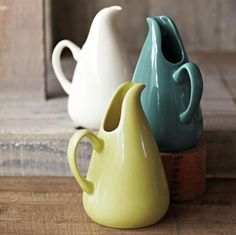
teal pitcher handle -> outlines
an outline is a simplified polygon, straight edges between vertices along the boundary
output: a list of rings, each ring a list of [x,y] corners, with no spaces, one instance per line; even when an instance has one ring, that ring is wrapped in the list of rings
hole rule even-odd
[[[188,72],[190,80],[191,90],[189,105],[188,105],[187,109],[180,114],[180,119],[183,124],[187,124],[191,121],[196,110],[200,102],[202,94],[203,88],[203,82],[201,73],[197,65],[193,63],[189,62],[184,64],[174,72],[173,77],[174,81],[178,83],[182,83],[184,81],[185,77],[186,76],[181,76],[182,71],[186,70]]]

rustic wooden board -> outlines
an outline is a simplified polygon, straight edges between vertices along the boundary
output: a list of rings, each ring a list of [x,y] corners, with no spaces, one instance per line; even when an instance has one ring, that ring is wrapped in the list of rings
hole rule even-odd
[[[0,175],[39,176],[45,175],[52,176],[66,176],[71,175],[68,165],[66,154],[68,140],[76,130],[72,128],[63,131],[61,128],[57,134],[57,128],[53,128],[49,125],[48,128],[52,128],[48,133],[36,133],[32,135],[25,133],[9,134],[4,137],[1,134],[0,141]],[[220,176],[222,175],[235,176],[235,170],[236,162],[235,158],[236,150],[236,131],[232,132],[221,131],[217,132],[205,132],[206,145],[207,151],[207,174],[210,175]],[[88,166],[92,149],[87,140],[83,140],[79,147],[79,159],[81,171],[85,176]],[[55,124],[61,124],[56,120]],[[44,123],[48,122],[45,118]]]
[[[18,178],[12,177],[10,178],[0,177],[0,230],[2,234],[63,234],[85,234],[89,235],[96,234],[154,234],[178,235],[183,234],[236,234],[236,196],[226,192],[222,194],[217,191],[224,183],[215,180],[209,181],[210,189],[203,197],[195,201],[183,204],[172,204],[167,214],[160,223],[145,228],[128,230],[113,229],[98,225],[91,221],[85,213],[82,204],[82,196],[81,191],[73,178],[47,178],[43,177],[39,178]],[[235,180],[230,183],[235,186]]]
[[[67,142],[71,135],[76,131],[73,126],[67,114],[67,97],[37,102],[32,100],[25,102],[11,102],[6,99],[0,101],[0,108],[1,112],[0,117],[0,175],[38,175],[65,176],[70,175],[66,156]],[[208,53],[190,53],[191,60],[199,64],[204,78],[204,95],[201,103],[204,117],[204,124],[207,154],[207,174],[210,176],[231,176],[235,176],[236,162],[236,113],[235,96],[233,96],[235,76],[234,70],[236,64],[233,59],[236,54]],[[83,174],[86,174],[88,164],[90,157],[91,147],[86,139],[80,146],[80,163]],[[222,60],[223,68],[221,68],[218,60]],[[134,56],[133,61],[137,58]]]
[[[200,144],[194,148],[186,151],[182,151],[177,153],[161,153],[161,157],[169,186],[171,198],[171,201],[176,202],[183,202],[191,200],[198,198],[203,194],[205,190],[206,172],[206,146],[203,139]]]
[[[0,5],[0,75],[1,73],[0,82],[0,99],[3,100],[30,98],[30,99],[37,98],[44,98],[44,80],[45,76],[44,63],[44,50],[43,11],[43,0],[34,1],[28,0],[21,1],[15,0],[1,0]]]

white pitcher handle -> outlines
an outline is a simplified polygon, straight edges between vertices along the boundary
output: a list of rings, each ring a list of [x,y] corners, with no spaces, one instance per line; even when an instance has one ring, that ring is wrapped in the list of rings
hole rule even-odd
[[[63,40],[59,42],[54,49],[52,55],[52,65],[57,78],[65,92],[69,95],[71,90],[71,83],[65,75],[62,69],[61,64],[61,54],[64,48],[66,47],[70,49],[72,53],[73,57],[76,61],[78,61],[79,55],[81,50],[77,45],[72,42],[68,40]]]

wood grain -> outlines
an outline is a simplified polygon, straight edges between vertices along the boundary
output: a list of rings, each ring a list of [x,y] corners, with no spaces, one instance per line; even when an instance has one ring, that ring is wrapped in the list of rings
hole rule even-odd
[[[209,50],[220,49],[221,35],[221,30],[219,27],[219,23],[221,20],[219,12],[221,7],[220,1],[214,1],[204,0],[196,1],[178,0],[174,2],[170,0],[165,1],[157,0],[149,0],[150,13],[152,16],[163,15],[168,15],[173,18],[179,30],[183,40],[186,49],[191,50],[197,49],[204,50]]]
[[[234,234],[236,231],[236,219],[235,215],[236,209],[236,196],[229,191],[222,194],[217,191],[222,186],[226,187],[224,183],[215,180],[207,182],[211,186],[209,191],[202,197],[198,200],[183,204],[172,204],[167,214],[160,223],[145,228],[128,230],[113,229],[98,225],[89,219],[84,210],[82,204],[82,192],[73,178],[63,178],[59,177],[55,178],[42,177],[32,178],[26,177],[22,178],[10,177],[0,177],[0,233],[5,235],[10,234],[71,234],[89,235],[96,234],[148,234],[176,235],[187,234]],[[231,181],[232,185],[236,185],[235,181]]]
[[[217,0],[213,1],[209,0],[190,1],[186,0],[178,0],[174,1],[170,0],[139,0],[138,5],[136,0],[127,1],[123,0],[116,1],[112,0],[98,0],[95,2],[91,0],[67,1],[59,0],[54,0],[56,4],[54,5],[55,13],[55,22],[57,22],[54,30],[56,41],[63,37],[68,36],[80,44],[85,40],[92,19],[97,11],[104,7],[114,5],[123,5],[124,11],[123,18],[120,23],[120,28],[122,29],[126,45],[125,47],[140,50],[143,40],[146,36],[147,26],[144,19],[148,16],[169,15],[174,19],[179,29],[185,44],[187,50],[236,50],[236,31],[234,25],[236,18],[235,12],[236,8],[236,2],[233,0]],[[78,22],[83,22],[78,27]],[[63,10],[68,8],[68,12]]]
[[[174,202],[183,202],[195,199],[202,195],[205,191],[206,169],[206,147],[203,139],[200,144],[193,149],[176,153],[162,153],[161,156],[167,178],[171,195],[171,200]]]
[[[43,42],[44,38],[43,25],[43,0],[34,1],[28,0],[23,1],[13,0],[1,0],[0,4],[0,70],[1,77],[0,78],[0,99],[3,100],[19,99],[28,98],[33,99],[33,97],[43,99],[44,97],[44,79],[45,75],[44,64],[44,46]]]
[[[159,0],[148,0],[149,14],[153,16],[162,15],[170,15],[175,21],[179,30],[187,50],[235,50],[236,48],[235,42],[236,38],[236,30],[227,30],[230,28],[232,29],[236,27],[231,26],[236,19],[236,15],[234,14],[236,7],[236,2],[231,0],[218,0],[214,1],[208,0],[191,1],[185,0],[181,0],[173,1],[169,0],[165,1]]]

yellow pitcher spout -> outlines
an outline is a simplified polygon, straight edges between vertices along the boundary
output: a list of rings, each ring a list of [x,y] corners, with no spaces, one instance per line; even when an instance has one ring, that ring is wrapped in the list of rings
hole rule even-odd
[[[137,102],[137,103],[141,103],[138,101],[140,101],[140,97],[141,93],[145,87],[145,85],[141,83],[137,83],[129,82],[124,85],[124,86],[128,86],[129,88],[127,92],[125,97],[124,102],[125,104],[125,102],[132,103],[132,107],[133,105],[133,104]]]
[[[121,121],[124,116],[129,116],[131,115],[127,115],[127,110],[130,114],[134,108],[137,109],[142,108],[141,107],[140,99],[140,95],[145,86],[143,84],[139,83],[128,82],[123,84],[117,89],[117,90],[113,96],[107,110],[107,113],[103,121],[102,125],[105,131],[109,131],[107,132],[113,131],[117,128],[122,121]],[[138,104],[138,108],[137,107]]]
[[[123,100],[120,118],[120,122],[122,125],[122,129],[129,128],[130,130],[129,132],[125,132],[125,136],[127,134],[129,135],[132,131],[132,135],[136,136],[137,135],[136,130],[137,130],[136,126],[142,125],[142,124],[145,119],[146,122],[146,118],[141,105],[140,98],[142,92],[145,87],[145,85],[140,83],[135,83],[129,82],[131,83],[127,83],[123,86],[127,86],[129,87],[127,91]]]

